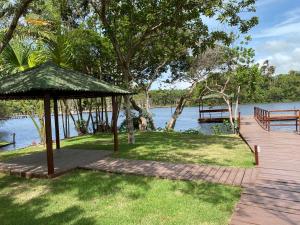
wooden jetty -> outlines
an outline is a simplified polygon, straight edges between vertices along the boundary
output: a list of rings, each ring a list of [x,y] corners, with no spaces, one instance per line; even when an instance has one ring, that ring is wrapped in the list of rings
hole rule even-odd
[[[258,107],[254,107],[254,117],[260,126],[264,129],[270,132],[271,128],[271,127],[280,126],[293,126],[295,127],[295,131],[299,133],[300,131],[300,110],[295,109],[289,110],[268,110],[262,109]]]
[[[255,183],[251,185],[246,185],[244,189],[240,200],[236,207],[235,211],[232,217],[230,224],[235,225],[244,225],[249,224],[263,225],[267,224],[274,225],[293,225],[300,224],[300,136],[294,133],[290,132],[270,131],[272,121],[293,121],[295,127],[296,115],[293,119],[282,114],[291,110],[273,110],[281,114],[280,118],[272,117],[272,111],[263,110],[256,108],[254,117],[243,117],[241,120],[240,134],[253,150],[255,145],[259,146],[260,153],[258,151],[259,164],[256,168],[257,177]],[[295,112],[293,109],[291,112]]]
[[[199,115],[198,122],[201,123],[222,123],[226,120],[229,120],[229,111],[227,107],[225,108],[214,108],[204,109],[204,101],[208,99],[215,100],[224,98],[221,95],[217,94],[208,94],[210,95],[203,96],[200,98],[198,100],[199,106],[198,104],[199,110]],[[230,98],[233,98],[233,95],[231,95]],[[232,102],[231,104],[231,109],[232,107]]]
[[[224,114],[228,113],[228,109],[209,109],[205,110],[203,109],[199,109],[199,117],[198,122],[201,123],[223,123],[224,121],[229,119],[229,116],[224,116]]]
[[[27,115],[11,115],[13,116],[0,117],[0,120],[5,120],[16,119],[20,119],[29,118],[29,116]]]

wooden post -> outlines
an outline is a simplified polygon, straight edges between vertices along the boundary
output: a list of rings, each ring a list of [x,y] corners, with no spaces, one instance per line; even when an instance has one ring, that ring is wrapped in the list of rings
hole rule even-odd
[[[55,126],[56,142],[56,149],[60,149],[60,140],[59,125],[58,112],[58,108],[57,99],[54,99],[54,116]]]
[[[241,121],[241,112],[239,112],[238,115],[238,128],[240,131]]]
[[[259,163],[259,150],[257,145],[254,146],[255,161],[255,165],[257,165],[258,167]]]
[[[296,121],[296,131],[299,135],[300,118],[300,110],[299,110],[297,111],[296,112],[296,118],[297,116]]]
[[[45,128],[46,140],[47,158],[48,171],[48,175],[53,175],[54,173],[53,151],[52,140],[51,118],[51,108],[50,99],[50,95],[45,95],[44,100],[44,104],[45,122]]]
[[[112,130],[114,137],[114,152],[118,152],[119,150],[118,136],[117,123],[117,112],[118,108],[117,105],[116,96],[112,96],[112,124],[113,122],[112,126]]]
[[[271,126],[270,122],[271,124],[270,116],[270,112],[268,110],[268,124],[267,122],[268,126],[268,131],[270,131],[270,124]]]

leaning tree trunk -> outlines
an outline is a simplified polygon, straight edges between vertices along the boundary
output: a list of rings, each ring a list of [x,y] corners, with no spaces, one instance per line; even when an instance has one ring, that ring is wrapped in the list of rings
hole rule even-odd
[[[187,99],[191,97],[195,88],[198,85],[196,84],[198,83],[194,82],[191,87],[189,91],[186,95],[182,96],[181,97],[172,116],[168,123],[167,122],[166,129],[169,130],[173,130],[175,128],[176,122],[178,118],[181,114],[184,108],[187,101]]]
[[[173,114],[171,118],[167,124],[166,127],[167,130],[173,130],[175,128],[176,122],[178,118],[181,114],[183,110],[186,103],[186,97],[184,96],[182,96],[179,101]]]
[[[138,105],[132,97],[131,96],[130,101],[131,102],[133,109],[137,110],[135,111],[138,111],[139,115],[139,130],[141,131],[145,131],[147,130],[147,126],[148,126],[147,120],[143,115],[143,109],[139,106]]]

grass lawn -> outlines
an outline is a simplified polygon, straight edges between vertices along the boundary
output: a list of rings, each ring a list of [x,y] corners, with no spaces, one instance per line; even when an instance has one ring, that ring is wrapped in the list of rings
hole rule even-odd
[[[9,144],[8,142],[0,141],[0,147],[5,146]]]
[[[194,182],[174,181],[136,176],[107,174],[105,173],[78,170],[52,180],[26,179],[0,174],[0,225],[38,225],[42,224],[55,225],[59,224],[94,225],[100,224],[111,225],[134,225],[139,224],[156,225],[173,224],[171,225],[227,224],[241,193],[240,188],[200,182]]]
[[[253,166],[253,156],[247,145],[236,135],[227,135],[211,136],[173,132],[168,133],[164,132],[140,132],[136,134],[136,144],[132,145],[127,144],[127,134],[120,134],[120,153],[116,157],[132,159],[137,159],[191,163],[196,163],[235,167],[244,167],[248,168]],[[69,139],[62,142],[62,148],[112,150],[113,148],[112,134],[100,134],[96,135],[83,136]],[[18,151],[0,153],[0,160],[6,159],[10,157],[21,155],[31,152],[43,150],[43,147],[31,147]]]

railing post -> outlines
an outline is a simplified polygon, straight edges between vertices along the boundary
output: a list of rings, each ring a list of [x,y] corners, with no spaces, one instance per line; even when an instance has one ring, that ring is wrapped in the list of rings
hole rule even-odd
[[[241,120],[241,112],[239,112],[238,115],[238,128],[240,132]]]
[[[296,119],[296,130],[299,135],[300,133],[300,128],[299,130],[300,122],[300,110],[298,110],[298,119]]]
[[[258,166],[259,164],[259,154],[260,150],[258,146],[256,145],[255,144],[254,149],[255,161],[255,165]]]
[[[270,131],[270,122],[271,124],[270,117],[270,112],[268,110],[268,122],[267,120],[268,127],[268,131]]]

